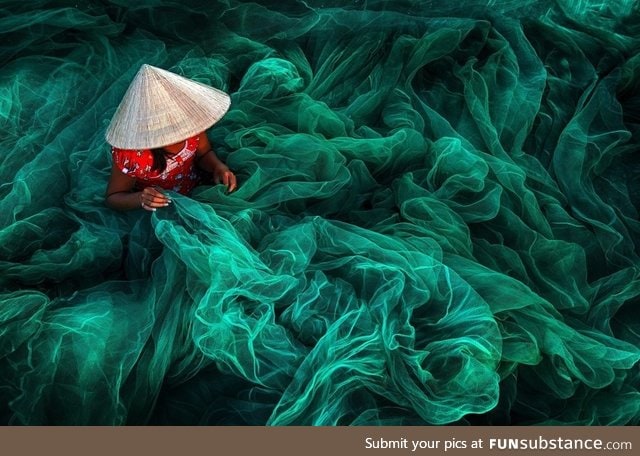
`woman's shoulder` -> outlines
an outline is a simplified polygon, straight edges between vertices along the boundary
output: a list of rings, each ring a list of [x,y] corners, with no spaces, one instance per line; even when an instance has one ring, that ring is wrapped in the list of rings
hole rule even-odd
[[[191,137],[186,140],[186,148],[190,150],[195,151],[198,147],[202,133],[200,133]]]
[[[148,149],[123,149],[112,147],[111,151],[114,163],[124,174],[131,174],[136,175],[142,173],[147,173],[151,170],[153,163],[153,153]]]
[[[115,155],[121,155],[142,156],[151,152],[150,149],[127,149],[119,148],[112,146],[111,149],[111,153]]]

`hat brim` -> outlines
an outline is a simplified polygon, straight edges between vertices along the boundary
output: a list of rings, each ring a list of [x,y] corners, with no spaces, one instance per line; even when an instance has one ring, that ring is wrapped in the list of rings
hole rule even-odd
[[[230,96],[223,91],[189,79],[168,71],[145,64],[137,73],[116,111],[105,134],[106,141],[114,147],[125,149],[147,149],[161,147],[179,142],[208,129],[222,118],[230,108]]]

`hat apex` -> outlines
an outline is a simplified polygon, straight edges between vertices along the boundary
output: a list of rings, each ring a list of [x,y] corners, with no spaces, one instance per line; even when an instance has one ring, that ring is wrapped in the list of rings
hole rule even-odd
[[[223,117],[230,107],[230,97],[225,92],[148,64],[143,64],[130,84],[107,129],[105,136],[108,143],[117,148],[130,149],[146,149],[160,147],[178,142],[206,130]]]

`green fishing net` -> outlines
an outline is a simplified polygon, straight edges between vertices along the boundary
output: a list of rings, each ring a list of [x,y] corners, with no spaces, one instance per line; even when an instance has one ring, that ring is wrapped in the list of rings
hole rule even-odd
[[[640,10],[633,0],[434,0],[274,1],[200,0],[91,1],[1,0],[0,11],[0,422],[7,424],[105,424],[314,425],[535,424],[598,425],[640,424],[640,149]],[[116,212],[103,204],[112,159],[103,134],[125,90],[144,62],[230,92],[233,107],[208,133],[216,152],[237,173],[240,189],[228,195],[222,185],[200,186],[188,197],[172,194],[174,204],[156,212]]]

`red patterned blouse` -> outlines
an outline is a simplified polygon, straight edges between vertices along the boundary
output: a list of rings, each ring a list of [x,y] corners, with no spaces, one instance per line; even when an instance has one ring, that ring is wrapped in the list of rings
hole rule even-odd
[[[196,152],[199,142],[199,136],[195,136],[186,140],[182,150],[175,154],[166,156],[166,169],[162,172],[153,169],[153,155],[150,149],[135,150],[112,148],[112,157],[117,167],[125,174],[136,178],[135,190],[140,190],[150,186],[156,186],[184,194],[188,194],[200,181],[200,174],[196,168],[195,163]]]

